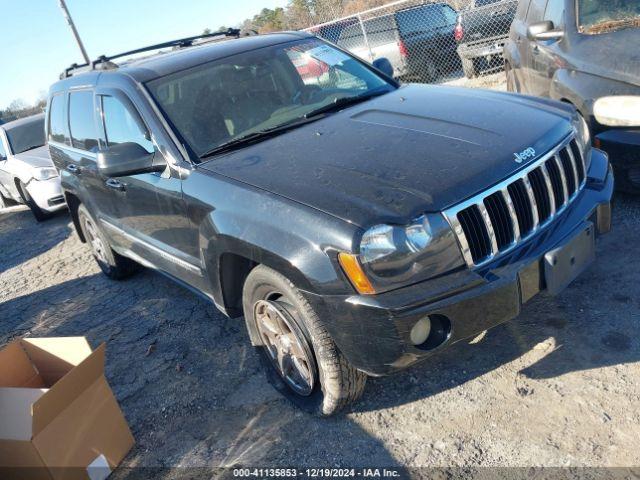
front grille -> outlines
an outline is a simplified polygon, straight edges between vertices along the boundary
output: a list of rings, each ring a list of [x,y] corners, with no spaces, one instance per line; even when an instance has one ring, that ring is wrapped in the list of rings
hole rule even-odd
[[[549,223],[571,203],[583,187],[586,179],[584,159],[579,147],[574,138],[569,138],[551,152],[507,180],[444,212],[456,235],[466,262],[471,267],[480,266],[513,249]]]

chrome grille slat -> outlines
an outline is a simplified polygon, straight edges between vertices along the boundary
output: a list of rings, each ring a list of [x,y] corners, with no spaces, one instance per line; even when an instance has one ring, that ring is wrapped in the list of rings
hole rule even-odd
[[[538,228],[539,222],[538,208],[531,184],[528,175],[523,177],[523,180],[527,194],[529,198],[530,203],[532,207],[531,212],[533,220],[532,231],[534,231]]]
[[[562,206],[568,203],[569,198],[567,181],[566,177],[560,156],[557,154],[553,157],[560,174],[563,191],[563,199]]]
[[[510,195],[506,187],[500,190],[507,205],[509,215],[511,219],[513,232],[514,232],[514,243],[520,242],[520,233],[519,226],[514,206]]]
[[[548,171],[545,162],[540,166],[543,176],[544,180],[546,184],[549,196],[550,208],[550,219],[556,214],[555,198],[552,185]]]
[[[498,248],[497,244],[496,235],[494,231],[492,223],[487,210],[483,202],[477,203],[477,205],[485,225],[491,244],[491,252],[490,257],[495,256],[498,252]]]
[[[573,173],[575,183],[576,187],[576,194],[579,190],[580,183],[578,172],[578,168],[575,157],[574,156],[571,148],[567,148],[566,150],[568,154],[570,161]]]
[[[571,134],[554,149],[507,179],[467,200],[444,211],[443,214],[451,226],[460,246],[464,260],[470,268],[481,266],[509,252],[544,228],[566,208],[580,192],[586,182],[586,176],[583,156]]]

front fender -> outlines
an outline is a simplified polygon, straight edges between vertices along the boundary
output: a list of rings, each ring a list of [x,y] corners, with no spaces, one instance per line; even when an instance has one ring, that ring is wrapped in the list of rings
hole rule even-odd
[[[552,82],[550,93],[551,98],[572,103],[580,112],[587,121],[594,126],[593,111],[594,101],[603,96],[614,95],[637,95],[639,87],[583,72],[564,69],[560,69],[555,72]]]
[[[352,251],[358,227],[325,213],[270,193],[227,179],[220,179],[213,175],[194,173],[182,184],[190,207],[191,221],[198,225],[200,253],[205,264],[214,299],[218,304],[226,306],[222,292],[222,276],[221,260],[224,255],[231,254],[268,266],[288,277],[299,289],[320,294],[335,294],[354,293],[352,288],[340,270],[337,257],[339,251]]]

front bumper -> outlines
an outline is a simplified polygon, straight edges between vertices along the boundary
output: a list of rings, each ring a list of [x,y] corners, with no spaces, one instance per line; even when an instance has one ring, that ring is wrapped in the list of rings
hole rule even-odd
[[[626,129],[615,129],[607,130],[596,135],[594,140],[596,145],[608,154],[615,174],[616,182],[616,186],[618,190],[636,193],[640,193],[640,128],[630,128]]]
[[[490,265],[480,270],[462,270],[424,282],[375,296],[346,295],[342,296],[327,296],[304,292],[305,297],[316,310],[342,353],[358,369],[374,376],[389,374],[407,367],[429,356],[452,343],[468,338],[517,316],[523,303],[545,289],[541,265],[544,255],[564,242],[589,221],[596,225],[596,230],[603,234],[610,229],[610,203],[614,186],[613,173],[605,155],[594,149],[586,186],[575,201],[553,222],[510,254],[514,260],[509,262],[500,261],[501,266],[495,268]],[[440,322],[441,341],[436,344],[417,347],[410,342],[410,331],[415,322],[428,315]]]
[[[502,58],[505,45],[507,41],[508,36],[502,36],[460,44],[457,48],[457,52],[460,57],[464,59],[485,58]]]
[[[29,194],[38,206],[45,211],[52,212],[65,208],[66,205],[62,191],[60,177],[55,177],[47,180],[41,181],[33,179],[26,185]]]

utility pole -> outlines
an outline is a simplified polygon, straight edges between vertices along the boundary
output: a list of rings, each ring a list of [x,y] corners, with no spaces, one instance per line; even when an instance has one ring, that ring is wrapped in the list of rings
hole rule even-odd
[[[65,0],[59,0],[59,5],[68,24],[71,29],[75,39],[80,49],[86,63],[89,64],[90,60],[85,49],[75,25],[69,12],[66,5]]]

